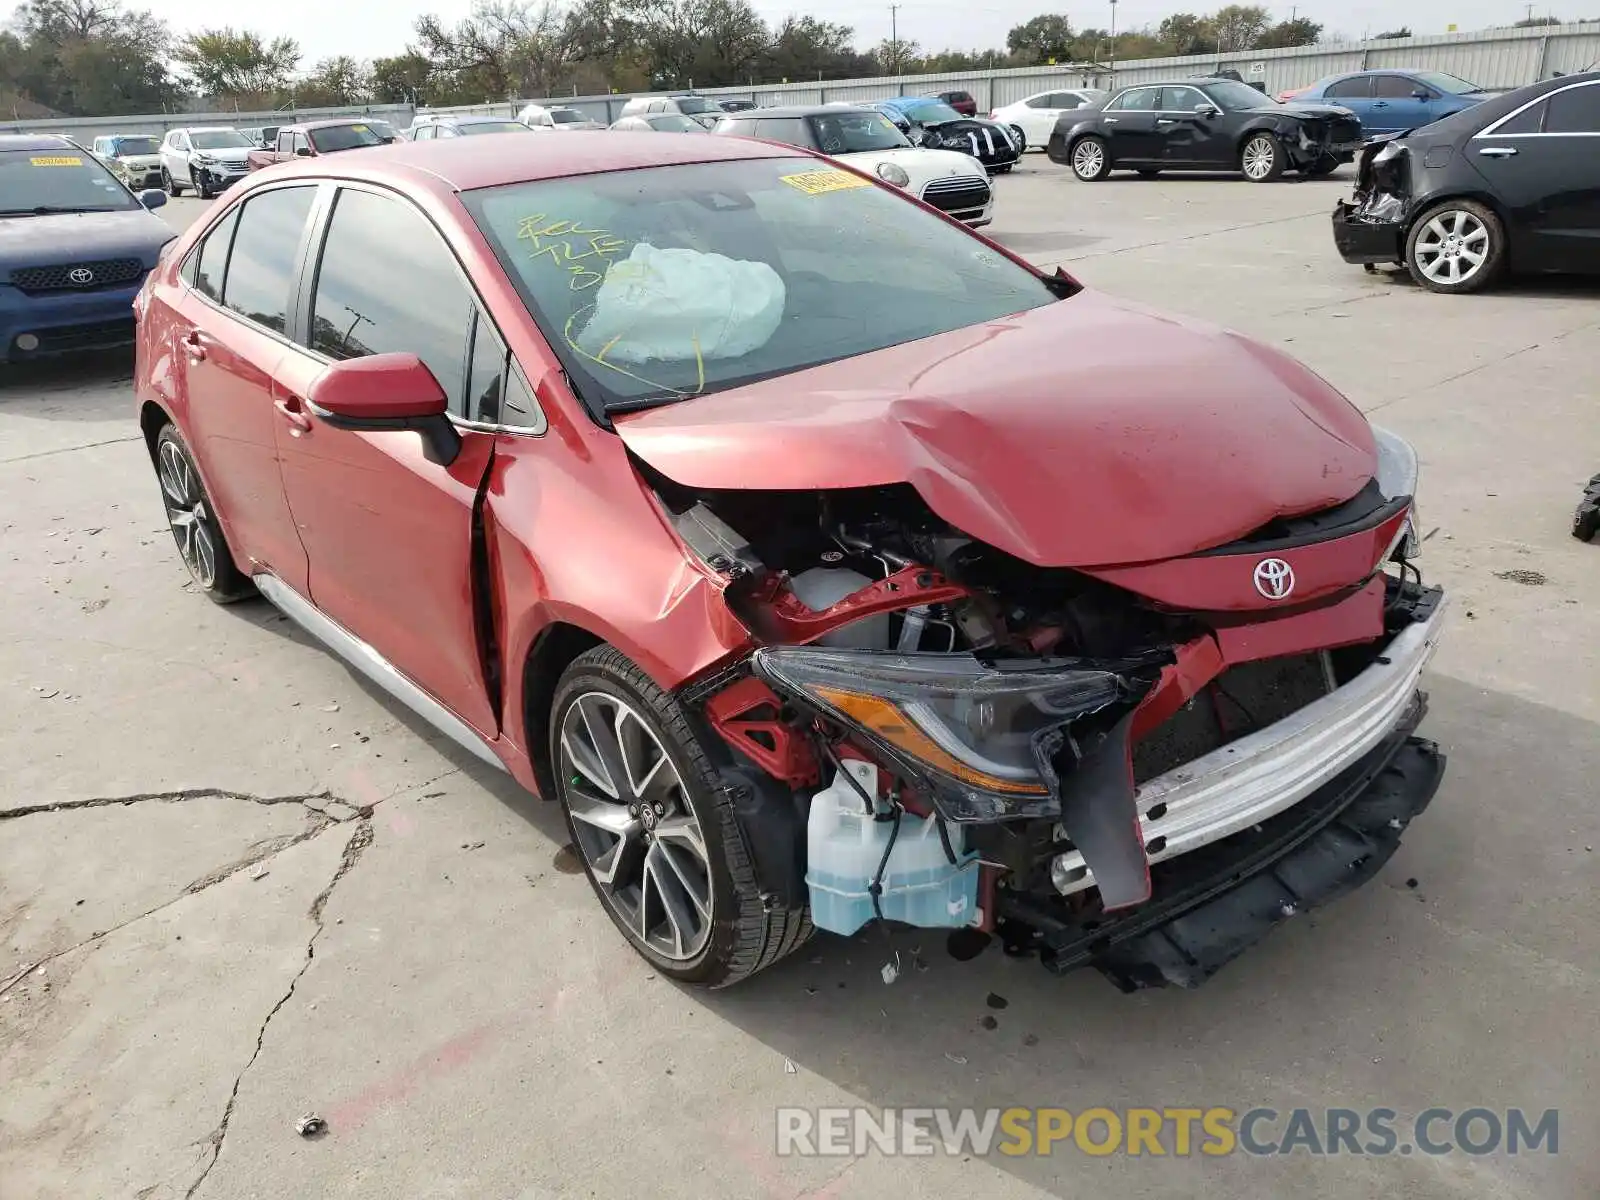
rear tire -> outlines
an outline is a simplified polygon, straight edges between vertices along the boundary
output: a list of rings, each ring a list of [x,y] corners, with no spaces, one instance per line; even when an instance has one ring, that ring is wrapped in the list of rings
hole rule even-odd
[[[175,179],[164,166],[162,172],[164,186],[169,195],[176,199],[182,194],[182,190]]]
[[[1072,147],[1069,161],[1075,176],[1083,182],[1095,182],[1103,180],[1111,173],[1112,167],[1108,144],[1099,136],[1089,135],[1078,140]]]
[[[1276,136],[1267,132],[1259,132],[1250,135],[1240,149],[1240,170],[1248,181],[1256,183],[1274,182],[1283,176],[1285,168],[1285,153]]]
[[[1423,213],[1411,228],[1406,241],[1406,266],[1415,282],[1428,290],[1444,294],[1463,294],[1478,291],[1496,281],[1506,266],[1506,240],[1502,224],[1493,211],[1475,201],[1457,200],[1444,202]]]
[[[557,685],[550,716],[550,760],[575,851],[600,902],[633,949],[661,973],[678,981],[716,988],[739,982],[793,952],[814,932],[805,907],[767,906],[722,778],[703,749],[682,706],[621,652],[602,644],[574,659]]]
[[[155,466],[167,516],[181,558],[196,586],[215,603],[229,604],[255,594],[254,584],[239,570],[193,458],[176,427],[169,423],[162,428],[155,442]]]

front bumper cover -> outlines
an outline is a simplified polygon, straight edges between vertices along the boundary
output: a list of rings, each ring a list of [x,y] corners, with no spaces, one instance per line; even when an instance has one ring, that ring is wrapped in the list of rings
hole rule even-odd
[[[1196,853],[1162,865],[1153,872],[1155,899],[1128,914],[1109,917],[1092,909],[1073,917],[1027,896],[1003,894],[997,905],[1000,932],[1011,952],[1038,952],[1047,968],[1058,974],[1094,964],[1124,991],[1163,986],[1197,987],[1285,920],[1340,897],[1369,880],[1391,858],[1408,823],[1428,806],[1442,778],[1446,759],[1434,743],[1410,735],[1426,711],[1425,697],[1418,693],[1397,726],[1380,743],[1292,809]]]
[[[1378,220],[1363,215],[1360,207],[1347,201],[1336,203],[1332,216],[1332,227],[1335,244],[1343,260],[1353,264],[1399,263],[1404,260],[1403,242],[1407,226],[1403,219]]]
[[[1296,805],[1364,757],[1402,723],[1416,693],[1422,671],[1437,647],[1447,606],[1443,592],[1433,588],[1418,607],[1415,621],[1395,636],[1380,656],[1354,679],[1285,718],[1144,783],[1137,796],[1140,838],[1151,865],[1172,859],[1250,827]],[[1079,850],[1059,856],[1064,875],[1076,879],[1062,891],[1064,895],[1094,887],[1095,879]]]

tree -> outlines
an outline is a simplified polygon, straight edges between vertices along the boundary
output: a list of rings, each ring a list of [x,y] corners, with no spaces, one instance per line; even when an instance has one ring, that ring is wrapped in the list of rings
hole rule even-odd
[[[179,89],[165,66],[172,42],[166,25],[147,11],[124,11],[117,0],[31,0],[17,9],[12,20],[16,33],[6,33],[0,43],[0,94],[11,96],[9,107],[19,113],[29,98],[50,110],[67,114],[113,114],[155,110],[176,100]]]
[[[1323,28],[1321,24],[1308,18],[1297,18],[1275,24],[1258,38],[1254,44],[1259,49],[1284,48],[1313,45],[1320,39]]]
[[[419,44],[412,51],[427,60],[434,75],[438,76],[462,98],[495,101],[547,95],[558,86],[573,50],[567,19],[554,0],[476,0],[468,17],[453,27],[446,27],[438,17],[429,15],[417,19],[416,28]]]
[[[920,70],[922,56],[920,46],[915,40],[903,38],[882,40],[870,53],[879,74],[894,75],[914,73]]]
[[[1532,16],[1518,20],[1514,23],[1513,28],[1530,28],[1561,25],[1563,22],[1558,18],[1552,15],[1540,16]]]
[[[371,72],[367,66],[346,55],[322,60],[295,87],[296,102],[307,107],[324,106],[346,106],[366,101],[371,93]]]
[[[224,27],[219,29],[203,29],[184,38],[173,51],[173,58],[186,68],[192,87],[201,94],[214,97],[275,99],[288,89],[290,79],[301,55],[298,43],[288,37],[278,37],[267,43],[255,32]]]
[[[1383,32],[1374,35],[1374,40],[1410,39],[1413,35],[1409,27],[1403,26],[1395,30]]]
[[[769,78],[794,80],[845,77],[869,73],[872,68],[866,57],[855,52],[853,46],[854,30],[848,26],[826,22],[814,16],[790,16],[785,18],[774,33],[766,53],[766,73]]]
[[[426,59],[414,52],[401,55],[374,59],[369,74],[369,88],[376,103],[403,103],[430,98],[430,65]]]
[[[1043,14],[1011,29],[1007,35],[1006,44],[1013,53],[1024,58],[1027,64],[1044,63],[1053,59],[1059,62],[1066,62],[1072,53],[1073,33],[1067,17],[1053,14]]]
[[[1236,51],[1254,47],[1272,24],[1267,8],[1258,6],[1229,5],[1218,10],[1211,18],[1211,23],[1214,28],[1219,52]]]
[[[1190,13],[1178,13],[1165,18],[1159,25],[1156,36],[1164,53],[1174,56],[1183,56],[1214,53],[1217,47],[1215,30],[1210,19]]]

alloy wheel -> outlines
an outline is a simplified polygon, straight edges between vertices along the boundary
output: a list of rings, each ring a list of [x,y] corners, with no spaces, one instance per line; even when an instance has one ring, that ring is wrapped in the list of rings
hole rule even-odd
[[[1097,141],[1087,140],[1079,143],[1073,152],[1073,164],[1075,172],[1081,177],[1089,178],[1098,174],[1104,165],[1105,151]]]
[[[215,586],[217,572],[217,550],[211,532],[204,494],[195,471],[178,445],[170,440],[160,444],[158,472],[168,519],[182,558],[198,584],[207,591]]]
[[[1277,147],[1271,139],[1266,137],[1256,137],[1249,141],[1244,150],[1242,160],[1242,169],[1246,176],[1254,181],[1265,180],[1271,173],[1277,160]]]
[[[709,858],[699,822],[688,800],[682,779],[662,743],[643,717],[619,697],[605,691],[584,692],[567,708],[561,723],[559,758],[561,787],[578,847],[599,892],[631,939],[660,957],[677,962],[691,961],[704,949],[712,927],[713,898]]]
[[[1488,228],[1473,214],[1463,210],[1446,210],[1429,219],[1414,241],[1414,253],[1418,269],[1429,279],[1439,284],[1457,285],[1472,279],[1483,267],[1488,258],[1490,248]]]

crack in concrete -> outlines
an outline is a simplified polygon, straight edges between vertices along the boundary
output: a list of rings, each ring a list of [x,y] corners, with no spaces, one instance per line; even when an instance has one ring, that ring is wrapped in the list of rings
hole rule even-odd
[[[316,944],[325,928],[323,921],[326,907],[337,885],[355,866],[375,836],[371,819],[363,818],[357,824],[344,850],[338,867],[326,887],[314,898],[307,915],[316,925],[307,943],[305,960],[290,982],[285,992],[268,1013],[259,1028],[253,1052],[235,1079],[219,1125],[205,1140],[212,1146],[211,1158],[186,1193],[185,1200],[192,1200],[218,1161],[229,1128],[243,1080],[260,1055],[268,1028],[273,1020],[293,996],[299,983],[314,961]]]
[[[0,821],[43,813],[73,811],[81,809],[154,802],[172,803],[212,797],[243,801],[265,806],[292,804],[308,805],[310,801],[342,802],[328,790],[280,796],[261,796],[219,788],[189,788],[166,792],[137,793],[129,795],[54,802],[0,810]]]
[[[84,450],[145,440],[142,433],[130,436],[30,453],[16,456],[0,460],[0,466],[46,457],[72,453]]]

